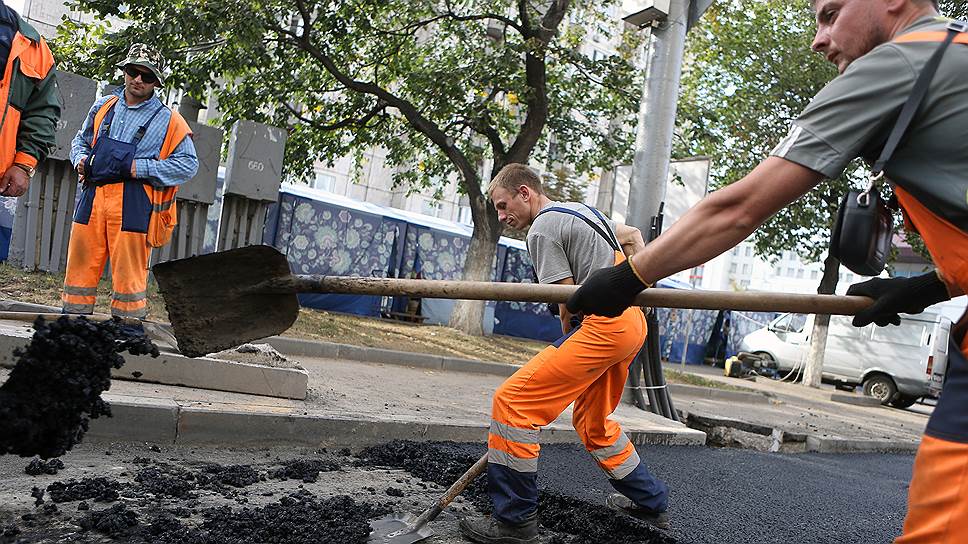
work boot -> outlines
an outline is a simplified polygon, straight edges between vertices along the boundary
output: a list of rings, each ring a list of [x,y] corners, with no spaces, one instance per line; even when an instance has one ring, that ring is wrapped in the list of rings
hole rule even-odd
[[[619,511],[640,520],[657,528],[666,530],[670,528],[669,518],[666,512],[655,512],[644,508],[636,504],[629,498],[619,493],[615,493],[608,496],[606,500],[606,506],[614,510]]]
[[[482,517],[473,519],[463,518],[459,523],[460,531],[466,539],[479,544],[539,544],[539,539],[536,518],[519,525],[512,525],[503,523],[491,517]]]

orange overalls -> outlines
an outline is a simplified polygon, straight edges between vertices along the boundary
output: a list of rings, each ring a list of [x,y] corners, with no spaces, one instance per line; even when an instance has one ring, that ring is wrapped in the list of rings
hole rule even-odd
[[[897,544],[962,544],[968,542],[968,336],[964,333],[968,323],[967,313],[952,331],[948,357],[947,375],[940,400],[929,420],[915,460],[913,476],[909,489],[908,510],[902,536],[896,540]],[[932,212],[900,187],[896,187],[895,192],[908,220],[920,233],[942,277],[947,283],[955,285],[968,293],[968,234]]]
[[[616,489],[644,508],[658,512],[666,511],[668,491],[664,483],[653,477],[642,463],[633,445],[618,423],[608,418],[621,400],[631,362],[643,345],[647,330],[645,317],[639,307],[631,307],[618,317],[586,316],[579,326],[534,357],[500,386],[493,397],[491,422],[488,439],[488,491],[494,506],[493,517],[504,523],[516,525],[524,522],[536,512],[538,495],[536,484],[540,429],[553,421],[574,401],[573,425],[586,448]],[[616,251],[615,264],[626,260],[621,251]]]
[[[947,373],[940,400],[928,421],[915,461],[908,499],[908,510],[902,534],[895,542],[899,544],[962,544],[968,542],[968,334],[968,311],[952,330],[949,343]],[[920,233],[942,280],[968,294],[968,232],[930,210],[901,186],[895,186],[895,193],[904,212],[906,225]],[[916,32],[896,37],[895,42],[929,41],[942,42],[947,32]],[[954,37],[954,43],[968,44],[968,34],[962,32]],[[963,182],[956,190],[968,199],[968,182]],[[962,201],[960,205],[968,205],[968,201]],[[968,181],[968,171],[964,175]]]
[[[111,313],[116,316],[143,319],[147,316],[147,277],[151,247],[159,247],[168,241],[175,224],[176,213],[174,199],[176,187],[156,189],[137,180],[119,180],[115,183],[85,187],[75,213],[69,244],[66,276],[62,300],[64,313],[91,314],[94,309],[97,285],[104,269],[106,260],[110,257],[112,281]],[[159,154],[160,159],[167,158],[190,132],[188,125],[177,112],[172,111],[166,135]],[[102,123],[111,112],[118,99],[110,99],[98,110],[93,123],[93,137],[96,143]]]

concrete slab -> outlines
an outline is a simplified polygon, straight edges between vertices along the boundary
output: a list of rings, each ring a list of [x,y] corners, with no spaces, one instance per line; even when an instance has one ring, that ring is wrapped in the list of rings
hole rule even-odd
[[[89,440],[119,440],[131,442],[145,442],[161,444],[174,444],[176,440],[179,405],[172,400],[105,394],[101,396],[111,405],[112,418],[99,418],[91,421],[90,428],[85,438]]]
[[[305,399],[308,385],[308,375],[304,370],[296,368],[281,368],[209,358],[188,358],[175,353],[163,352],[159,357],[124,355],[126,363],[123,367],[112,371],[112,377],[117,379],[193,387],[223,391],[229,391],[284,398]],[[0,320],[0,366],[12,367],[16,362],[12,351],[27,344],[33,332],[30,323]]]

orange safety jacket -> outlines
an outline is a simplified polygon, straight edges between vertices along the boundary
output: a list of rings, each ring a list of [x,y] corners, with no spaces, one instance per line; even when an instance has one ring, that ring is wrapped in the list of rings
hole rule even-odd
[[[152,206],[147,233],[147,244],[152,247],[161,247],[168,242],[177,223],[177,209],[175,197],[179,186],[157,188],[151,185],[145,184],[144,186]],[[164,160],[171,154],[184,139],[192,134],[190,127],[183,117],[176,110],[171,110],[171,114],[166,135],[159,153],[159,159]],[[93,135],[92,146],[96,141],[104,118],[120,97],[112,97],[105,102],[96,113],[93,124]]]
[[[4,172],[16,162],[32,168],[36,166],[39,160],[46,158],[46,145],[53,145],[53,125],[56,118],[39,126],[31,127],[43,141],[31,146],[33,154],[24,151],[25,145],[18,146],[18,138],[23,112],[32,98],[32,94],[38,91],[38,81],[43,82],[44,107],[55,106],[59,115],[59,100],[52,85],[47,85],[45,80],[50,76],[54,65],[54,59],[48,46],[35,30],[18,17],[20,27],[11,42],[9,57],[0,82],[0,101],[4,108],[0,125],[0,173]],[[29,39],[22,31],[32,35]]]

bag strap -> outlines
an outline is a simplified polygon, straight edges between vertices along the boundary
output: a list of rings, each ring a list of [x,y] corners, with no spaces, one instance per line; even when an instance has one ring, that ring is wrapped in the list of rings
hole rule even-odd
[[[621,249],[617,242],[611,234],[610,229],[604,229],[587,217],[579,212],[568,208],[554,206],[541,210],[535,217],[535,218],[547,212],[557,212],[572,215],[579,218],[587,224],[601,236],[609,245],[614,251],[620,251]],[[607,226],[604,222],[604,218],[593,208],[589,207],[603,222]]]
[[[886,163],[891,157],[926,95],[928,89],[945,51],[957,35],[968,31],[968,25],[960,21],[950,21],[947,26],[947,33],[944,39],[924,66],[885,144],[879,157],[872,167],[872,182],[880,177]]]

